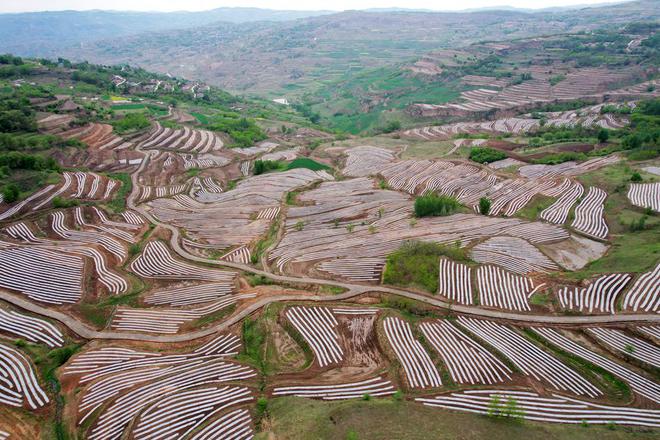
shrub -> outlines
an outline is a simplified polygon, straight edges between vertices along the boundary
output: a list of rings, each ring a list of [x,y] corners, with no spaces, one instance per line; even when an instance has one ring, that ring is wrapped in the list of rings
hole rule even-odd
[[[268,401],[265,397],[261,397],[257,399],[256,406],[256,412],[255,423],[257,427],[261,427],[261,424],[264,418],[268,417]]]
[[[271,285],[275,283],[270,279],[263,275],[248,275],[247,279],[251,286],[266,285]],[[258,263],[258,259],[257,261],[253,261],[253,263]]]
[[[479,212],[483,215],[488,215],[491,205],[491,200],[487,198],[483,197],[479,199]]]
[[[597,137],[599,142],[602,143],[606,143],[609,138],[609,131],[606,129],[603,128],[599,130]]]
[[[260,397],[257,401],[257,410],[262,413],[266,411],[268,406],[268,402],[266,398],[262,397]]]
[[[551,77],[549,81],[552,86],[553,86],[564,80],[566,77],[567,76],[563,75],[559,74],[561,75],[556,75]]]
[[[639,172],[633,172],[631,176],[630,181],[635,182],[640,182],[643,180],[642,177]]]
[[[67,346],[60,348],[51,350],[48,354],[48,357],[54,360],[56,365],[60,366],[67,362],[71,356],[75,353],[77,347]]]
[[[79,202],[78,200],[73,200],[67,199],[60,197],[54,197],[52,201],[53,207],[57,209],[62,208],[69,208],[74,206],[78,206]]]
[[[534,163],[539,164],[554,165],[570,161],[582,160],[586,159],[586,155],[582,153],[574,152],[563,152],[561,153],[549,154],[539,159],[534,160]]]
[[[141,250],[139,243],[134,243],[129,246],[129,254],[130,256],[134,256],[138,254]]]
[[[263,174],[263,173],[278,169],[283,165],[279,161],[263,160],[259,159],[254,162],[254,174],[257,175]]]
[[[13,183],[9,183],[2,189],[2,193],[3,197],[5,203],[12,203],[18,200],[20,193],[19,189],[17,185]]]
[[[638,221],[632,220],[629,229],[632,232],[642,231],[646,229],[646,224],[645,224],[648,216],[644,215],[637,220]]]
[[[382,130],[383,133],[391,133],[397,131],[401,129],[401,124],[400,122],[395,120],[396,121],[390,121]]]
[[[507,157],[503,152],[491,148],[483,147],[476,147],[471,149],[469,157],[472,160],[479,163],[488,163],[496,161],[501,160]]]
[[[460,203],[455,198],[447,196],[439,196],[433,193],[423,196],[417,197],[414,204],[414,209],[416,217],[437,216],[444,216],[452,214],[460,207]]]

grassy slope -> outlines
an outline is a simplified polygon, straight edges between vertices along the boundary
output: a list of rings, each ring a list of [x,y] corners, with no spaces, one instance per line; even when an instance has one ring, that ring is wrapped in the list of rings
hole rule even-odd
[[[637,167],[621,163],[577,177],[586,187],[595,185],[605,190],[609,195],[605,203],[606,220],[609,227],[612,240],[612,247],[604,257],[587,265],[583,270],[570,274],[576,278],[583,278],[597,273],[614,272],[644,272],[654,266],[660,258],[660,216],[656,214],[648,216],[646,224],[647,230],[635,232],[629,232],[629,225],[632,220],[637,220],[643,216],[644,212],[641,208],[633,207],[627,199],[630,175]],[[655,179],[651,174],[641,172],[645,182],[658,181],[657,175]]]
[[[316,92],[315,97],[321,102],[313,106],[314,110],[319,112],[332,128],[356,134],[359,132],[384,126],[389,120],[398,120],[405,123],[408,117],[402,110],[412,103],[428,103],[439,104],[456,99],[459,95],[456,84],[442,84],[421,78],[401,68],[378,68],[342,78],[338,81],[329,83]],[[365,101],[376,103],[367,112],[358,110]],[[381,104],[382,100],[386,101],[387,105]]]
[[[306,168],[315,171],[324,170],[328,170],[331,168],[326,165],[322,164],[311,159],[306,157],[300,157],[295,159],[286,166],[286,170],[289,170],[297,168]]]
[[[629,439],[650,439],[655,437],[652,433],[620,427],[613,429],[593,426],[587,427],[526,422],[516,423],[503,420],[495,420],[482,416],[452,412],[435,408],[430,408],[411,402],[396,402],[389,399],[365,401],[325,402],[296,398],[278,398],[272,400],[269,405],[270,421],[263,426],[273,433],[274,437],[263,432],[256,439],[279,438],[292,440],[299,439],[338,439],[354,438],[362,440],[391,439],[406,440],[439,439],[454,439],[469,440],[473,439],[506,440],[527,438],[534,439],[567,439],[576,440],[598,438],[602,440]]]

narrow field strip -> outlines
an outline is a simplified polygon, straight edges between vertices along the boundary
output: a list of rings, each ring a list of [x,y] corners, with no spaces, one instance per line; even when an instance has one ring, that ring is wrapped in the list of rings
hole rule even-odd
[[[396,390],[394,386],[389,380],[380,377],[377,377],[358,382],[321,385],[304,385],[277,387],[273,390],[273,396],[293,396],[311,398],[316,398],[324,400],[339,400],[361,398],[366,395],[373,397],[380,397],[394,394]]]
[[[241,246],[226,254],[221,257],[222,260],[245,264],[249,264],[251,261],[251,254],[249,249],[245,246]]]
[[[32,410],[45,406],[49,401],[48,397],[41,387],[30,362],[23,354],[4,344],[0,344],[0,403],[16,407],[22,407],[25,403]]]
[[[624,296],[622,307],[625,310],[631,310],[635,312],[641,309],[642,311],[649,312],[651,311],[656,312],[660,309],[660,263],[651,271],[640,275],[631,288]]]
[[[600,277],[593,282],[586,288],[572,287],[574,288],[565,287],[559,290],[557,294],[561,304],[562,308],[569,310],[578,310],[582,312],[598,312],[614,314],[616,302],[619,295],[625,288],[632,277],[627,274],[611,274]]]
[[[532,272],[541,272],[545,273],[558,270],[559,268],[556,264],[526,240],[515,237],[497,236],[488,239],[474,246],[470,252],[472,259],[482,264],[492,264],[500,266],[508,271],[523,275]]]
[[[179,332],[182,326],[208,315],[212,314],[237,303],[239,301],[245,299],[253,298],[256,294],[243,294],[241,295],[228,295],[220,300],[206,306],[193,309],[138,309],[122,307],[118,308],[113,316],[111,328],[121,331],[155,333],[164,334],[175,334]]]
[[[421,323],[420,328],[425,337],[440,355],[447,366],[454,382],[476,384],[491,384],[511,379],[512,371],[502,362],[475,341],[470,338],[453,325],[446,321],[438,320],[437,321]]]
[[[418,398],[414,400],[429,406],[486,415],[494,411],[503,410],[507,401],[514,400],[520,412],[518,416],[527,420],[543,422],[578,424],[609,424],[654,427],[660,427],[660,411],[621,407],[607,406],[570,398],[554,394],[550,397],[545,397],[533,392],[510,390],[469,390],[465,391],[443,395],[432,398]],[[499,408],[493,408],[493,400],[501,402]]]
[[[603,395],[601,391],[580,375],[549,353],[543,350],[523,336],[506,326],[491,321],[462,317],[458,317],[459,324],[494,347],[508,358],[524,373],[531,376],[540,381],[547,382],[553,387],[559,390],[571,392],[578,395],[584,395],[594,398]]]
[[[621,353],[639,360],[660,369],[660,348],[641,339],[626,335],[623,331],[607,328],[590,328],[586,331],[602,343]]]
[[[398,318],[388,317],[383,322],[383,324],[386,336],[398,359],[401,363],[405,372],[406,380],[411,388],[419,388],[440,387],[442,384],[440,374],[430,357],[420,342],[415,339],[410,324]]]
[[[660,326],[641,326],[636,328],[638,330],[645,334],[645,335],[653,337],[659,340],[660,340]]]
[[[190,437],[190,440],[251,440],[254,436],[254,432],[251,426],[252,421],[248,410],[244,409],[238,409],[230,412],[220,417]]]
[[[164,243],[157,241],[152,241],[147,244],[142,253],[130,265],[132,271],[138,275],[147,278],[177,279],[186,280],[219,281],[232,281],[236,275],[235,273],[215,269],[203,268],[187,263],[175,260],[169,250]]]
[[[322,307],[290,307],[286,312],[286,316],[295,328],[299,331],[311,348],[315,355],[317,361],[322,368],[332,364],[340,364],[343,360],[344,353],[339,343],[339,338],[336,329],[338,322],[329,309]]]
[[[627,195],[628,198],[632,204],[639,207],[652,209],[653,211],[660,212],[660,182],[654,183],[645,183],[639,184],[631,183],[629,191]]]
[[[579,203],[575,209],[575,218],[571,226],[578,231],[591,237],[602,239],[606,238],[609,230],[604,218],[604,202],[607,197],[607,193],[601,189],[596,187],[590,187],[586,197]]]
[[[547,328],[533,328],[533,331],[542,336],[556,346],[567,352],[580,357],[618,376],[630,384],[631,388],[638,394],[656,402],[660,404],[660,385],[653,382],[620,364],[604,356],[598,354],[575,342],[563,335],[558,330]]]
[[[566,221],[571,208],[575,203],[584,193],[584,187],[578,182],[573,182],[569,190],[565,192],[550,206],[540,213],[540,217],[549,222],[556,224],[564,224]]]
[[[234,282],[218,282],[191,286],[170,288],[149,293],[143,296],[145,303],[152,305],[185,306],[196,305],[218,300],[226,295],[233,293],[234,289]]]
[[[472,271],[469,266],[444,258],[440,259],[439,274],[439,286],[438,293],[460,304],[473,304],[473,299],[472,283],[471,281]]]
[[[0,309],[0,331],[14,335],[23,338],[28,341],[36,343],[42,343],[52,348],[62,346],[64,341],[62,333],[56,326],[42,319],[21,314],[17,312]]]
[[[342,258],[333,260],[323,261],[317,266],[319,270],[353,281],[360,281],[371,282],[380,281],[382,272],[385,265],[385,259],[381,258]]]
[[[511,310],[526,311],[531,310],[528,300],[530,296],[543,285],[536,286],[531,278],[524,276],[513,274],[494,266],[480,266],[477,270],[477,284],[479,292],[480,304],[486,306]]]

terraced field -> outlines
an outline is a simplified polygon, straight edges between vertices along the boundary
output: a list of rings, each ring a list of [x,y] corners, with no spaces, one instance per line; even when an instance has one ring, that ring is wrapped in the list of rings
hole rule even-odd
[[[645,143],[635,148],[635,131],[652,117],[636,111],[648,105],[616,89],[621,101],[542,115],[524,113],[500,119],[465,120],[362,138],[306,137],[317,128],[259,118],[265,140],[236,149],[237,132],[223,126],[239,108],[223,111],[193,100],[148,116],[136,130],[121,131],[125,116],[79,117],[47,111],[39,112],[38,135],[77,141],[78,156],[57,163],[33,192],[2,191],[0,203],[0,438],[27,438],[142,439],[326,438],[323,433],[281,434],[288,423],[307,430],[305,418],[344,420],[342,411],[384,411],[390,435],[365,438],[408,438],[391,426],[403,413],[423,427],[448,414],[456,419],[476,413],[475,421],[525,433],[554,424],[581,425],[567,437],[590,425],[606,425],[623,438],[656,437],[659,419],[660,267],[658,249],[658,162]],[[444,106],[474,115],[492,109],[512,112],[537,99],[564,100],[579,92],[599,95],[603,85],[623,81],[625,74],[593,68],[548,87],[544,76],[515,85],[475,74],[466,79],[476,88],[463,94],[464,102]],[[573,141],[531,146],[562,130],[599,137],[577,152]],[[646,248],[643,265],[629,262]],[[323,404],[334,411],[331,416],[317,416]],[[295,415],[281,420],[282,404]],[[513,419],[526,419],[526,424],[508,424]]]

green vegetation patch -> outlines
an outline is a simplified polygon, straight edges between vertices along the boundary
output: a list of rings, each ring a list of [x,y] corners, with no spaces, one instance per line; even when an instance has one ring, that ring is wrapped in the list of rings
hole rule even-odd
[[[283,171],[286,167],[285,163],[281,161],[267,160],[257,159],[254,163],[254,175],[258,175],[266,173],[272,171]]]
[[[494,149],[486,147],[474,147],[470,151],[469,159],[482,164],[489,163],[504,159],[507,157],[506,154],[501,151]]]
[[[243,321],[242,330],[242,336],[243,348],[238,357],[239,360],[250,364],[263,373],[267,366],[263,347],[266,341],[266,329],[262,322],[258,319],[248,318]]]
[[[444,256],[457,261],[468,261],[467,253],[458,242],[453,246],[442,245],[437,243],[416,241],[405,241],[398,250],[388,256],[384,272],[383,283],[406,287],[415,287],[433,293],[437,292],[439,272],[439,259]]]
[[[293,160],[286,166],[286,170],[289,170],[297,168],[306,168],[315,171],[326,170],[330,170],[331,168],[324,164],[317,162],[312,159],[305,157],[301,157]]]
[[[438,195],[434,193],[431,193],[426,195],[417,197],[414,203],[414,209],[415,215],[419,218],[429,216],[447,216],[457,211],[461,205],[458,200],[450,196]]]
[[[439,318],[438,310],[431,307],[425,303],[408,298],[394,295],[383,295],[381,299],[380,305],[385,308],[393,309],[398,311],[407,319],[411,321],[415,321],[428,318]]]
[[[129,173],[113,173],[108,175],[108,177],[120,181],[121,185],[117,191],[116,190],[115,196],[106,206],[115,213],[119,213],[123,212],[126,208],[126,201],[127,197],[132,190],[132,182]]]
[[[251,255],[251,263],[256,264],[260,262],[261,257],[266,250],[274,243],[277,238],[277,233],[279,229],[279,216],[270,225],[267,234],[258,241],[255,245],[253,251]]]
[[[563,152],[559,153],[549,154],[539,159],[536,159],[532,162],[539,164],[554,165],[570,161],[577,161],[586,160],[588,156],[583,153],[575,152]]]
[[[538,194],[532,198],[532,199],[525,207],[519,210],[515,215],[519,217],[531,221],[533,221],[537,219],[543,210],[544,210],[554,203],[555,199],[554,198]]]
[[[204,125],[206,125],[210,123],[209,118],[207,115],[200,113],[194,112],[189,113],[199,122]]]
[[[143,129],[150,126],[150,121],[143,112],[137,112],[135,113],[128,113],[122,118],[118,120],[111,123],[117,133],[122,134]]]
[[[248,147],[267,138],[267,136],[259,126],[257,126],[254,120],[242,117],[228,117],[223,115],[212,119],[207,125],[208,130],[227,133],[233,140],[231,147]]]

